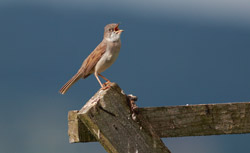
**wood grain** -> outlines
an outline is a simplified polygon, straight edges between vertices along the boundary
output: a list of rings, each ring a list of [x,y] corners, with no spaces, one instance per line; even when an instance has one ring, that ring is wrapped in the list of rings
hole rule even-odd
[[[237,134],[250,133],[250,102],[241,102],[237,103],[211,104],[206,104],[183,106],[174,106],[160,107],[138,108],[139,114],[146,118],[155,130],[159,136],[163,138],[172,137],[195,136],[213,135],[232,134]],[[70,135],[71,142],[88,142],[89,138],[92,134],[89,132],[85,132],[80,130],[78,134],[74,135],[78,139],[73,139]],[[78,121],[74,124],[70,124],[69,127],[73,126],[77,129],[83,128],[84,124],[79,124]],[[76,114],[76,112],[69,111],[69,114]],[[89,141],[95,141],[93,138]],[[79,136],[83,134],[85,136]]]
[[[81,120],[98,142],[99,141],[103,146],[108,153],[113,153],[141,152],[146,153],[168,153],[170,152],[164,144],[153,128],[143,116],[138,115],[134,121],[131,116],[131,111],[128,104],[128,100],[127,95],[123,94],[123,93],[117,84],[112,83],[110,88],[106,90],[101,90],[96,93],[84,106],[77,114],[77,118]],[[71,132],[70,136],[71,135],[75,137],[78,135],[80,130],[76,130],[76,132]],[[80,141],[80,138],[75,140]],[[74,137],[73,141],[72,142],[76,139]]]
[[[245,102],[243,103],[236,103],[214,104],[203,104],[199,105],[179,106],[161,107],[143,108],[139,108],[139,113],[146,118],[154,128],[160,137],[172,137],[195,136],[213,135],[230,134],[235,134],[250,133],[250,102]]]

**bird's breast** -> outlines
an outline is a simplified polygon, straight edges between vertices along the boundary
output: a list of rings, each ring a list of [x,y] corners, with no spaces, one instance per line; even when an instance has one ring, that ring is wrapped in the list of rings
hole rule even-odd
[[[120,45],[121,47],[120,43],[111,43],[113,44],[108,44],[105,52],[101,58],[97,63],[95,67],[95,72],[96,70],[99,74],[100,73],[104,71],[108,68],[114,63],[118,56],[120,51]]]

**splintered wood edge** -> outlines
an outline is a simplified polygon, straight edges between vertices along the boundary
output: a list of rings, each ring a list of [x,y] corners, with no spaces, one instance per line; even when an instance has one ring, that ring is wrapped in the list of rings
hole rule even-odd
[[[111,153],[126,152],[135,152],[137,151],[147,153],[153,152],[170,153],[170,152],[148,122],[149,121],[143,119],[143,116],[138,116],[136,121],[131,118],[131,111],[128,103],[128,99],[127,95],[123,93],[120,87],[116,84],[113,83],[109,85],[112,86],[106,90],[99,90],[83,107],[78,113],[78,117],[88,128],[95,137],[103,146],[107,151]],[[141,130],[141,125],[143,127]]]

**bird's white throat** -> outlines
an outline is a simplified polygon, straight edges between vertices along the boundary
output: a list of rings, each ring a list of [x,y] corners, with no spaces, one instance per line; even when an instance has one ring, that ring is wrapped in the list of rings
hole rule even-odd
[[[120,40],[121,33],[118,33],[112,32],[110,36],[110,37],[105,38],[106,40],[111,42],[115,42]]]

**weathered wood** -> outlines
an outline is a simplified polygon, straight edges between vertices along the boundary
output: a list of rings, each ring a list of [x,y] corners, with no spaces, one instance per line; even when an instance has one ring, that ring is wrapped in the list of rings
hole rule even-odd
[[[112,83],[110,88],[106,90],[101,90],[96,93],[77,114],[78,118],[84,123],[89,130],[99,142],[103,145],[107,152],[114,153],[136,152],[149,153],[168,153],[170,152],[156,133],[151,125],[145,120],[143,116],[139,115],[137,116],[136,121],[131,118],[131,111],[128,105],[128,100],[127,96],[123,93],[117,84]],[[80,133],[75,133],[74,136],[78,135]]]
[[[211,104],[179,106],[158,107],[142,108],[138,109],[139,114],[148,120],[156,132],[160,137],[171,137],[194,136],[214,135],[229,134],[235,134],[250,133],[250,102],[242,102],[240,103]],[[76,142],[86,142],[87,140],[82,137]],[[81,124],[78,124],[80,129]],[[89,132],[88,135],[92,133]]]
[[[93,142],[98,141],[95,138],[87,128],[82,122],[79,118],[78,120],[77,113],[80,111],[74,110],[73,111],[69,111],[68,116],[68,129],[69,141],[70,143],[85,142]]]
[[[160,137],[172,137],[195,136],[213,135],[230,134],[235,134],[250,133],[250,102],[244,103],[237,103],[215,104],[205,104],[199,105],[181,106],[163,107],[147,108],[139,109],[140,114],[147,118],[156,131]]]

